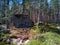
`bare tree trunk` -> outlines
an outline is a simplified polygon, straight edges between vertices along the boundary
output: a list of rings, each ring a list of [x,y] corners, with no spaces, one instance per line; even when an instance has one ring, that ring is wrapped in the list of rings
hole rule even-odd
[[[26,9],[25,4],[25,0],[23,0],[23,16],[25,13],[25,7]]]

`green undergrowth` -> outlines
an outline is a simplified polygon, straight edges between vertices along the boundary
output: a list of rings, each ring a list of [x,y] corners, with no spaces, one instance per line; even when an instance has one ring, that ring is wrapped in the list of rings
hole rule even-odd
[[[1,32],[0,35],[0,45],[7,45],[6,42],[5,42],[9,35],[10,34],[5,34]]]
[[[60,35],[55,33],[49,32],[47,32],[38,36],[34,39],[30,40],[27,44],[28,45],[60,45]]]
[[[31,32],[31,34],[35,34],[36,36],[36,37],[29,41],[26,45],[60,45],[60,30],[56,28],[54,28],[60,24],[57,23],[48,23],[44,24],[39,24],[41,25],[36,24],[34,25],[36,26],[32,27]]]

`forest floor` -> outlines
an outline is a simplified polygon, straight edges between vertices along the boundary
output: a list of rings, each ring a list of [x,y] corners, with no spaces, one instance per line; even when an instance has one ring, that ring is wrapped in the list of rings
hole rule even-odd
[[[31,28],[10,28],[9,32],[10,30],[10,34],[7,36],[10,37],[14,44],[14,45],[17,44],[18,45],[23,44],[24,45],[31,40],[39,36],[42,37],[40,36],[45,34],[45,32],[50,32],[56,33],[60,35],[60,25],[50,24],[46,25],[41,25],[40,24],[39,29],[37,25]],[[50,35],[48,33],[46,34]],[[42,34],[41,32],[42,30]],[[7,39],[8,39],[8,38],[7,37]],[[59,39],[59,41],[60,41],[60,40]]]
[[[24,45],[31,39],[32,35],[30,33],[31,28],[16,28],[14,29],[10,29],[11,34],[8,36],[13,37],[12,40],[12,41],[18,45],[20,44],[24,44]],[[18,39],[15,38],[16,36],[17,38]],[[14,36],[15,36],[15,37],[14,38]]]

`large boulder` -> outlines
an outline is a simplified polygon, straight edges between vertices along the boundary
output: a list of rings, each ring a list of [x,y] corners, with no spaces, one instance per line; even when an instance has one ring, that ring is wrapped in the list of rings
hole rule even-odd
[[[13,17],[12,21],[13,21],[14,26],[18,28],[25,28],[32,27],[34,25],[32,21],[30,19],[28,15],[19,15],[21,16],[17,16]]]

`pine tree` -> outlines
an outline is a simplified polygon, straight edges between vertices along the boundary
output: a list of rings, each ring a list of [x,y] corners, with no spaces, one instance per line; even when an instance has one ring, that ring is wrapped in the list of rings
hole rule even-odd
[[[52,8],[54,12],[53,11],[54,15],[55,22],[59,21],[59,0],[51,0],[51,8]]]

